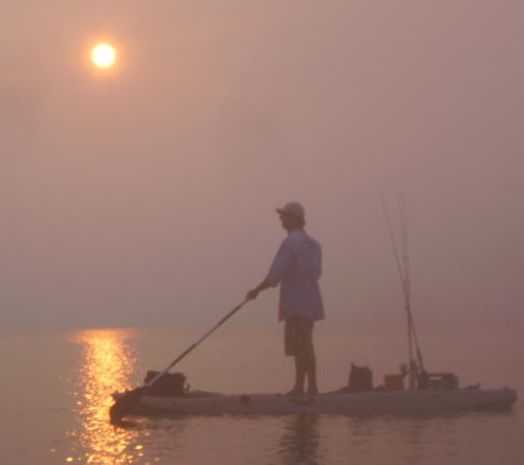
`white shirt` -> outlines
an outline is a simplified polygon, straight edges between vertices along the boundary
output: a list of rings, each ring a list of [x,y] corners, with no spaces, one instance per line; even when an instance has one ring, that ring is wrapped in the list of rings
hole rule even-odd
[[[274,259],[267,277],[268,282],[274,287],[280,284],[279,319],[284,320],[295,317],[303,318],[314,321],[324,319],[325,315],[320,289],[318,282],[322,271],[322,255],[320,243],[301,230],[297,230],[289,233],[287,237],[282,243]]]

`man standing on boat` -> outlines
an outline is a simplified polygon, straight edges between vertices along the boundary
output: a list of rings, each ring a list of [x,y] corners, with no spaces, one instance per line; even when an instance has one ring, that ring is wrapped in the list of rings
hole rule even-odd
[[[280,285],[279,320],[285,323],[284,337],[285,351],[286,355],[295,357],[295,385],[288,394],[292,396],[300,396],[304,394],[306,378],[308,396],[315,396],[318,392],[316,373],[316,360],[313,342],[313,330],[315,321],[324,319],[324,309],[319,284],[322,267],[322,256],[320,243],[305,232],[305,209],[299,202],[290,202],[277,210],[282,226],[288,233],[275,256],[268,275],[258,286],[247,293],[246,299],[255,299],[261,291]]]

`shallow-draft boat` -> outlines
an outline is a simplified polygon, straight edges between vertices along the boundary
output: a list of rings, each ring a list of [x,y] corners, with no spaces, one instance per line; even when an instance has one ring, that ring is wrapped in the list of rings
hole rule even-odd
[[[298,414],[371,415],[439,415],[475,411],[502,411],[509,410],[518,397],[515,390],[507,388],[501,389],[473,389],[398,391],[376,391],[356,393],[336,392],[320,394],[313,399],[295,399],[279,394],[224,395],[197,391],[178,397],[152,396],[144,395],[129,414],[141,416],[215,415],[275,415]]]
[[[409,259],[407,247],[407,233],[403,224],[401,249],[396,242],[385,203],[384,210],[391,236],[392,244],[402,289],[407,319],[408,351],[408,363],[402,365],[400,373],[385,375],[384,386],[373,388],[371,370],[367,367],[352,366],[348,386],[339,390],[321,394],[311,399],[290,397],[280,394],[222,394],[200,391],[188,391],[183,373],[170,374],[169,370],[173,367],[241,308],[247,301],[237,306],[199,340],[185,351],[162,372],[149,372],[142,387],[129,391],[114,394],[115,403],[109,410],[111,421],[117,425],[125,416],[232,415],[236,414],[251,415],[321,414],[348,415],[442,415],[478,411],[508,411],[517,399],[517,392],[511,388],[482,389],[477,386],[460,388],[458,378],[452,372],[433,373],[426,370],[415,326],[411,306],[411,285],[409,275]],[[403,384],[407,377],[407,389]]]

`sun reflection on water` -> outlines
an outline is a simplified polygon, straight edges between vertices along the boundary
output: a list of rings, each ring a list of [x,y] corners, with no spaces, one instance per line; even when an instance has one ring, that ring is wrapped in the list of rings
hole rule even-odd
[[[134,464],[139,451],[131,445],[137,434],[130,430],[116,429],[109,423],[108,412],[112,402],[111,394],[115,391],[120,391],[130,387],[130,379],[133,372],[135,361],[129,346],[129,341],[135,334],[130,330],[94,330],[80,332],[75,335],[74,340],[83,347],[83,356],[78,388],[75,394],[76,408],[81,420],[80,431],[71,433],[77,436],[82,450],[81,457],[75,458],[87,464],[108,465]]]

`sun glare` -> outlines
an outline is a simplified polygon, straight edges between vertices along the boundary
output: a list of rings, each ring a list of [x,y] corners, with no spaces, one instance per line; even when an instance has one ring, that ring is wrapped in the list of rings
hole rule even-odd
[[[111,44],[107,43],[99,43],[91,49],[91,60],[94,65],[98,68],[103,69],[107,69],[111,68],[115,65],[117,58],[117,51]]]

